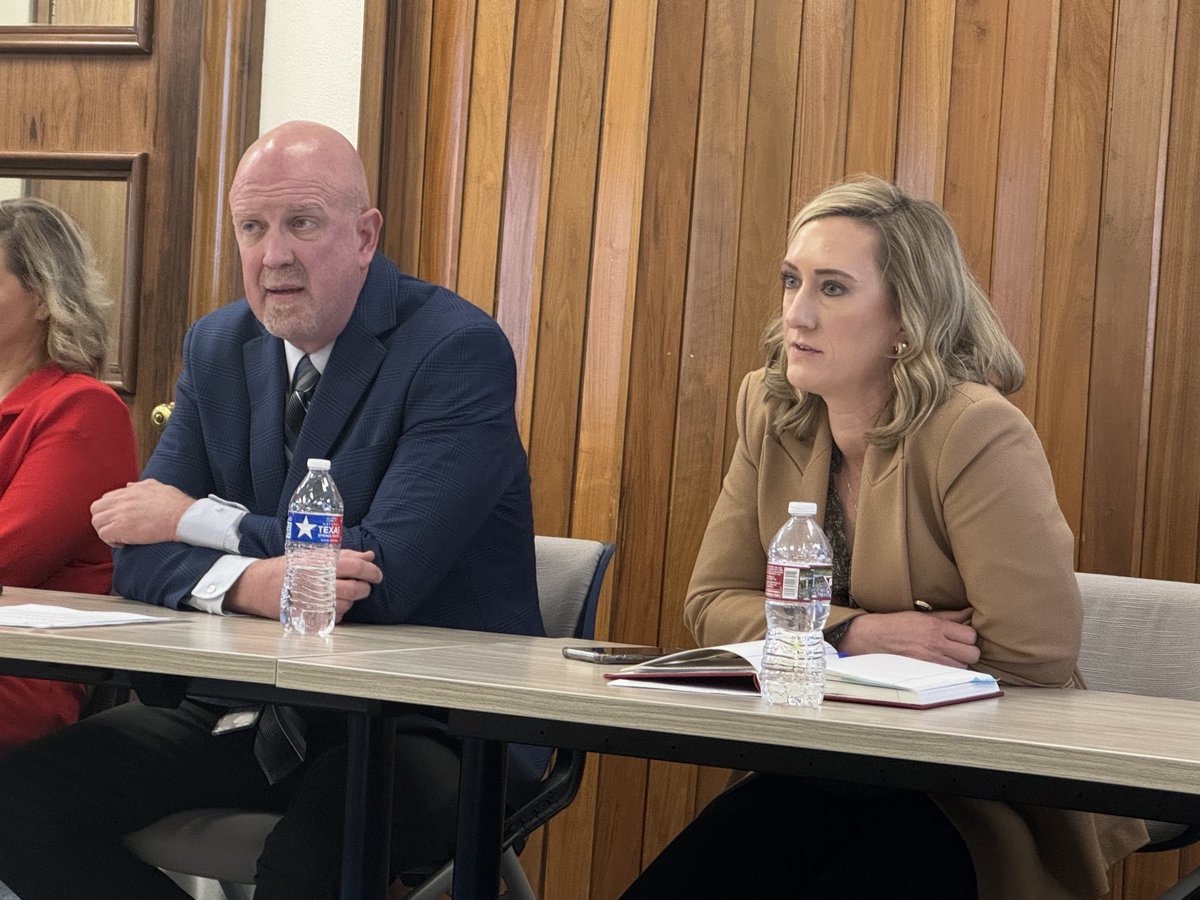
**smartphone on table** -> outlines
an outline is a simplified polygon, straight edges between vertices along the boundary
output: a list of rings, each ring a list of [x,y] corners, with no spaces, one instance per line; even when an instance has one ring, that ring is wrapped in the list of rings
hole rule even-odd
[[[599,664],[628,665],[645,662],[678,651],[659,647],[641,646],[586,645],[588,646],[570,646],[562,648],[563,657]]]

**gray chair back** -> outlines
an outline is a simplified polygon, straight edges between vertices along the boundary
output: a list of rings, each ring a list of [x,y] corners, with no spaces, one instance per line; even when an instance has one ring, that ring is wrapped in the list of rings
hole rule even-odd
[[[1088,689],[1195,700],[1200,700],[1200,584],[1082,573],[1076,573],[1083,599],[1084,621],[1079,667]]]
[[[1083,601],[1084,620],[1079,667],[1088,689],[1200,701],[1200,584],[1083,573],[1076,573]],[[1200,839],[1200,824],[1146,821],[1151,840],[1142,850],[1152,852],[1187,847]],[[1159,900],[1185,900],[1200,891],[1200,866],[1180,878]]]
[[[605,571],[613,553],[613,545],[591,540],[543,536],[535,536],[537,580],[541,613],[546,635],[550,637],[573,637],[589,639],[594,636],[596,607]]]

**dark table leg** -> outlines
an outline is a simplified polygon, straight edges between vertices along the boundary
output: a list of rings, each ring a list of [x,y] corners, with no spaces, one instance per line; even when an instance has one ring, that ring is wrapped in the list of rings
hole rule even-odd
[[[458,805],[457,842],[452,893],[453,900],[478,900],[497,897],[499,884],[499,861],[503,822],[506,744],[467,737],[464,741]]]
[[[390,876],[390,838],[394,769],[395,721],[391,718],[352,712],[348,718],[348,749],[345,821],[343,837],[341,896],[344,900],[385,900]]]

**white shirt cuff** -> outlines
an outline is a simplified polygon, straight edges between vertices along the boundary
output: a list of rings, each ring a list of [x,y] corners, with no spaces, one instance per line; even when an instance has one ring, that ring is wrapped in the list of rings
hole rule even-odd
[[[212,614],[224,615],[223,600],[226,593],[234,584],[249,565],[256,561],[256,558],[233,555],[226,555],[218,559],[196,585],[190,597],[186,598],[184,602],[195,609]]]
[[[248,512],[245,506],[221,499],[213,494],[193,502],[184,512],[177,527],[176,540],[193,546],[219,550],[236,555],[240,548],[239,523]]]

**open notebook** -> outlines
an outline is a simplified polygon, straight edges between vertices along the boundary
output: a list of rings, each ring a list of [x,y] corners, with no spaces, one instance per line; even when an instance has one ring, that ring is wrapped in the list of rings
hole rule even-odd
[[[856,702],[915,708],[928,708],[1000,696],[1002,692],[993,676],[890,654],[869,654],[840,658],[831,646],[826,645],[826,700]],[[742,694],[758,692],[763,642],[758,641],[682,651],[606,674],[613,685]]]

